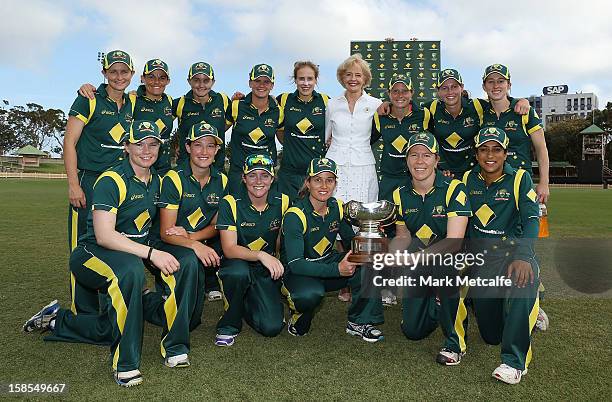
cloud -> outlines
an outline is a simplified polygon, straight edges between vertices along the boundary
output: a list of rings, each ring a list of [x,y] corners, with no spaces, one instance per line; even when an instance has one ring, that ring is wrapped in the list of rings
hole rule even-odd
[[[528,88],[530,92],[552,83],[573,83],[572,88],[579,88],[583,82],[592,82],[595,76],[607,82],[600,85],[611,93],[612,86],[608,77],[612,66],[612,26],[608,21],[612,11],[612,4],[603,0],[590,1],[588,6],[577,7],[575,2],[546,0],[515,0],[507,5],[470,0],[459,2],[452,0],[441,0],[421,2],[361,0],[338,0],[331,2],[323,0],[313,0],[301,6],[289,1],[271,2],[269,6],[222,3],[217,6],[228,22],[227,26],[234,31],[234,40],[230,47],[234,51],[224,54],[223,62],[229,64],[247,60],[249,64],[259,60],[265,55],[270,63],[290,66],[294,60],[307,58],[319,63],[336,65],[347,56],[350,40],[381,40],[389,36],[403,41],[414,36],[422,40],[442,40],[442,58],[445,65],[453,65],[464,71],[471,71],[474,79],[473,86],[479,86],[478,77],[486,65],[498,62],[510,65],[517,89]]]
[[[70,14],[65,7],[60,4],[54,5],[40,1],[28,1],[6,0],[2,2],[0,16],[0,63],[18,68],[41,68],[42,61],[47,60],[52,53],[61,35],[67,31]]]
[[[134,59],[136,70],[140,71],[147,60],[154,58],[160,58],[168,63],[172,72],[173,68],[180,66],[186,71],[191,63],[195,62],[199,53],[209,44],[204,33],[209,25],[208,14],[202,10],[196,10],[188,0],[165,1],[161,0],[153,0],[145,2],[122,1],[120,6],[106,1],[86,1],[81,5],[89,16],[89,22],[103,39],[103,50],[121,49],[127,51]]]

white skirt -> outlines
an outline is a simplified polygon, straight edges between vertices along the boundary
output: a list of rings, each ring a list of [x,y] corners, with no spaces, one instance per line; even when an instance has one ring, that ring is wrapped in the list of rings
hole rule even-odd
[[[366,203],[378,200],[378,183],[376,170],[374,164],[357,166],[348,164],[344,165],[338,164],[338,179],[335,193],[335,197],[340,199],[344,202],[354,200]]]

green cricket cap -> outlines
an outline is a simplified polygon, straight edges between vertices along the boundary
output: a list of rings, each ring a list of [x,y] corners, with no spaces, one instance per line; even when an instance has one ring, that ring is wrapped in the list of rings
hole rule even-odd
[[[274,70],[270,65],[266,64],[256,64],[251,70],[248,78],[252,81],[260,77],[265,77],[269,78],[272,83],[274,83]]]
[[[218,134],[218,130],[213,126],[205,122],[201,122],[192,126],[190,133],[187,139],[190,143],[204,137],[208,136],[213,137],[218,145],[222,145],[223,141]]]
[[[503,76],[505,79],[510,80],[510,73],[508,67],[505,66],[501,64],[493,64],[487,67],[486,68],[483,77],[483,82],[485,81],[488,76],[494,73],[497,73]]]
[[[445,81],[449,79],[453,79],[457,81],[460,85],[463,85],[463,81],[461,76],[457,70],[453,69],[444,69],[438,74],[437,85],[438,88],[442,86]]]
[[[154,59],[147,61],[144,67],[143,74],[144,75],[149,74],[154,71],[157,70],[161,70],[167,74],[169,77],[169,69],[167,63],[159,59]]]
[[[151,137],[161,141],[160,132],[158,126],[154,123],[149,121],[140,120],[134,121],[130,127],[130,131],[125,136],[124,142],[129,142],[133,144],[137,143],[147,138]]]
[[[308,176],[312,177],[324,172],[329,172],[333,174],[337,177],[338,175],[337,170],[337,166],[336,162],[331,159],[327,158],[315,158],[310,161],[308,171]]]
[[[426,147],[431,153],[437,154],[439,149],[438,144],[433,134],[424,131],[415,134],[410,137],[407,143],[405,153],[408,154],[408,151],[413,147],[417,145],[422,145]]]
[[[190,79],[194,76],[198,74],[203,74],[207,76],[212,80],[216,79],[215,78],[214,75],[214,71],[212,67],[209,63],[203,62],[197,62],[193,64],[192,64],[189,70],[188,77],[188,79]]]
[[[504,130],[496,127],[488,127],[480,130],[477,135],[475,139],[475,147],[477,148],[484,144],[485,142],[490,141],[494,141],[498,143],[506,150],[508,146],[509,140]]]
[[[402,83],[406,85],[409,91],[413,89],[412,84],[412,82],[410,76],[403,74],[396,74],[389,80],[388,87],[389,92],[395,84],[398,83]]]
[[[124,63],[129,67],[131,71],[134,71],[133,63],[131,58],[129,54],[123,51],[119,50],[114,50],[105,54],[102,61],[103,69],[106,70],[110,68],[113,64],[118,63]]]
[[[243,172],[245,175],[253,171],[258,170],[264,170],[274,176],[274,162],[270,156],[265,154],[252,154],[247,157],[244,164],[243,168]]]

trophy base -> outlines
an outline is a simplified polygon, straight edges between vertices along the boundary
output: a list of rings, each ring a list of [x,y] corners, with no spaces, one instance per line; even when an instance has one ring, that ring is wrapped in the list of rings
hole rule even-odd
[[[374,254],[386,253],[388,249],[388,238],[384,237],[369,238],[367,237],[355,236],[351,242],[352,254],[346,259],[350,262],[359,264],[374,263]]]

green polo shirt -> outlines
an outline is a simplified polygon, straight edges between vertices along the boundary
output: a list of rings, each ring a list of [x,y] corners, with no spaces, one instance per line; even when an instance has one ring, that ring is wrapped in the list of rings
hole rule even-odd
[[[125,159],[100,175],[93,187],[92,211],[97,210],[107,211],[116,214],[115,230],[130,239],[142,244],[146,244],[148,240],[149,230],[156,215],[157,211],[156,203],[159,197],[160,185],[160,178],[152,169],[149,183],[144,183],[136,177],[128,159]],[[86,244],[97,244],[93,226],[93,215],[90,211],[87,220],[87,232],[78,240]]]
[[[193,125],[204,121],[216,128],[220,137],[224,140],[225,134],[226,120],[226,114],[228,110],[230,102],[227,95],[213,91],[209,91],[209,99],[204,105],[196,101],[193,96],[193,91],[190,90],[187,94],[173,101],[173,113],[178,119],[178,135],[179,153],[178,162],[189,159],[188,155],[185,148],[186,140]],[[225,142],[223,141],[217,154],[214,166],[220,171],[224,171],[225,153]]]
[[[411,101],[411,112],[400,120],[391,114],[384,116],[380,116],[375,112],[372,125],[372,135],[371,142],[374,143],[382,136],[383,148],[380,164],[380,173],[384,176],[388,176],[405,177],[408,173],[406,161],[405,147],[410,137],[414,134],[427,130],[430,122],[430,113],[428,109],[423,109],[419,107]]]
[[[187,232],[192,233],[203,229],[208,226],[218,210],[220,201],[226,194],[227,177],[222,173],[211,167],[211,173],[208,181],[202,188],[199,182],[193,175],[189,161],[183,161],[180,165],[166,174],[162,181],[160,198],[158,207],[177,211],[177,218],[176,225],[184,228]]]
[[[338,262],[328,262],[329,258],[338,252],[334,249],[336,238],[339,233],[345,247],[350,247],[350,241],[355,235],[350,224],[343,220],[343,202],[332,197],[327,202],[327,213],[323,216],[319,215],[314,209],[308,196],[304,198],[296,200],[293,206],[286,211],[282,227],[284,247],[284,252],[291,273],[299,275],[322,277],[339,277]]]
[[[232,122],[233,126],[230,146],[231,150],[230,170],[238,171],[242,171],[242,166],[247,156],[251,154],[266,152],[276,161],[277,157],[275,138],[277,129],[283,124],[283,111],[279,106],[276,100],[270,95],[268,99],[268,108],[260,115],[257,108],[252,103],[252,93],[250,93],[243,99],[233,101],[231,107],[227,114],[227,119]]]
[[[461,97],[461,111],[455,119],[446,109],[443,101],[435,100],[427,105],[432,115],[430,130],[434,135],[440,146],[440,161],[438,166],[439,170],[450,170],[459,180],[465,172],[476,165],[474,145],[474,139],[481,127],[483,119],[483,105],[479,99],[468,99]]]
[[[172,98],[165,93],[160,100],[149,99],[146,95],[145,85],[140,85],[137,90],[136,106],[134,110],[133,120],[143,120],[153,122],[158,126],[162,140],[157,161],[154,165],[155,170],[161,175],[165,174],[171,167],[170,158],[170,143],[174,117],[172,111]]]
[[[79,95],[70,108],[69,115],[77,118],[86,124],[76,145],[77,157],[77,166],[79,170],[86,170],[100,173],[111,167],[122,157],[124,148],[122,142],[124,133],[128,132],[133,119],[136,100],[135,96],[123,95],[123,105],[119,111],[116,102],[109,98],[106,89],[106,84],[101,84],[97,89],[93,100]]]
[[[465,173],[463,180],[466,186],[472,210],[474,215],[468,226],[468,237],[473,238],[501,238],[503,243],[514,247],[514,240],[520,238],[527,240],[520,242],[515,254],[516,258],[527,261],[533,257],[532,241],[538,237],[539,227],[539,207],[537,201],[537,195],[533,188],[531,176],[526,170],[513,168],[506,162],[501,176],[487,188],[479,166]]]
[[[283,216],[289,205],[289,198],[285,194],[277,193],[269,193],[265,210],[260,212],[252,204],[247,194],[244,198],[238,198],[227,194],[220,202],[216,228],[220,230],[228,230],[237,232],[237,244],[255,251],[263,251],[271,255],[276,255],[276,242],[280,231]]]
[[[514,109],[517,99],[511,99],[510,107],[498,116],[490,105],[487,105],[484,111],[483,122],[483,127],[489,127],[493,126],[505,130],[509,140],[507,162],[514,168],[522,168],[532,173],[531,139],[529,135],[543,128],[541,121],[534,109],[530,107],[528,114],[522,115],[517,114]]]
[[[412,250],[423,249],[442,239],[446,238],[447,232],[447,222],[449,217],[460,216],[473,216],[465,185],[459,180],[446,177],[437,169],[434,185],[424,197],[417,193],[414,189],[411,181],[405,186],[400,187],[394,191],[393,198],[394,202],[397,206],[398,214],[396,225],[405,225],[413,238],[410,248]]]
[[[310,101],[304,101],[299,98],[299,91],[291,93],[284,93],[278,96],[277,100],[284,113],[283,128],[284,126],[283,157],[280,169],[292,174],[305,175],[311,160],[315,158],[322,158],[325,154],[325,112],[329,97],[313,91]]]

